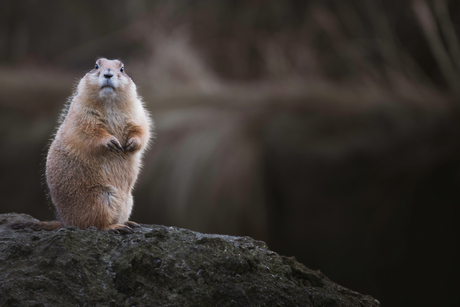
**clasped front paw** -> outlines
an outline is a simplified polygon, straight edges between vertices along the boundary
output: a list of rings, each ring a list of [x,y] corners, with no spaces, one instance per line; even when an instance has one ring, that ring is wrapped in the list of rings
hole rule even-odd
[[[127,141],[125,146],[124,149],[126,151],[132,152],[138,150],[140,148],[140,144],[138,140],[135,138],[129,138]]]
[[[124,152],[124,150],[119,141],[114,137],[112,137],[107,143],[106,145],[111,152],[115,151],[115,152],[119,153],[121,152],[119,151]]]

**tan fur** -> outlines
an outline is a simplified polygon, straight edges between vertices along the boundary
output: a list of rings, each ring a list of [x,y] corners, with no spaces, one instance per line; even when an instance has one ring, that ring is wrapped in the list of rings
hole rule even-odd
[[[98,69],[93,69],[82,78],[64,119],[56,134],[48,153],[46,167],[46,176],[52,200],[60,219],[65,226],[75,226],[84,229],[94,225],[100,230],[118,230],[122,232],[130,232],[130,227],[137,225],[128,221],[133,205],[132,190],[141,166],[141,157],[149,142],[152,123],[137,93],[135,84],[125,73],[120,71],[123,64],[117,60],[109,60],[102,58],[97,61]],[[103,87],[109,80],[115,88]],[[110,78],[103,77],[108,71],[114,75]]]

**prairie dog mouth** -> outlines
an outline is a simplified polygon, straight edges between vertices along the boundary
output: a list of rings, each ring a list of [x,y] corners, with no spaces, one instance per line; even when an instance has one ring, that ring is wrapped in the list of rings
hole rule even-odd
[[[108,80],[105,80],[102,85],[100,90],[108,88],[114,90],[116,90],[116,88],[112,81]]]

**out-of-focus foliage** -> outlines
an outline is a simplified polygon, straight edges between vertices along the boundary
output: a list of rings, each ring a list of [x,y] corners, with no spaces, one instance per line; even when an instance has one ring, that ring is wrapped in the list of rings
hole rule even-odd
[[[153,57],[159,48],[175,47],[186,48],[188,44],[219,77],[234,80],[248,80],[322,77],[351,81],[377,82],[402,87],[409,82],[434,82],[440,85],[449,84],[445,77],[452,77],[439,62],[442,53],[430,51],[429,43],[436,49],[446,49],[447,57],[454,56],[451,61],[458,64],[458,44],[455,38],[455,31],[459,28],[453,21],[458,19],[460,7],[456,2],[443,0],[435,1],[430,5],[423,1],[366,1],[362,0],[348,1],[240,1],[143,1],[48,1],[46,5],[40,1],[23,0],[19,1],[3,1],[0,5],[0,63],[58,63],[67,67],[82,68],[99,55],[129,59],[143,60]],[[440,35],[440,39],[425,39],[426,30],[431,38]],[[186,49],[185,57],[191,57]]]

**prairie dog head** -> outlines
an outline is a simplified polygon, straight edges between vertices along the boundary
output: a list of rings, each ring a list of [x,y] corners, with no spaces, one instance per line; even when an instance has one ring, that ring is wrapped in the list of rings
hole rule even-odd
[[[125,99],[131,95],[136,95],[136,87],[134,83],[124,70],[124,64],[118,60],[109,60],[105,58],[101,58],[96,61],[94,68],[83,77],[78,87],[78,92],[83,93],[92,97],[104,100],[107,99]]]

